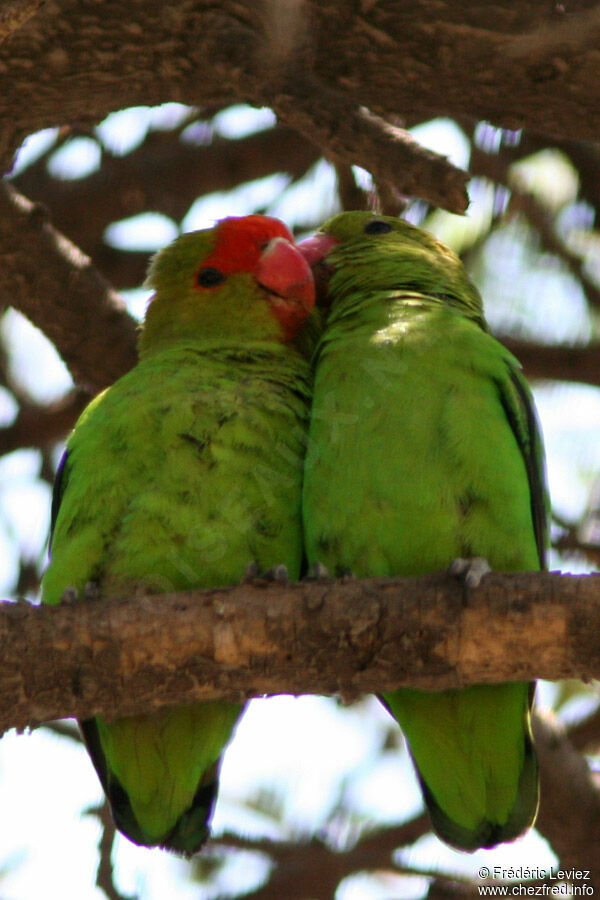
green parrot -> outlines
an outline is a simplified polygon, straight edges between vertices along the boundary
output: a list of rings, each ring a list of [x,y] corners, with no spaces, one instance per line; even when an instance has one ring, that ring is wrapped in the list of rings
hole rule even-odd
[[[427,233],[403,221],[366,212],[346,212],[328,221],[317,235],[298,245],[327,286],[328,320],[315,353],[316,367],[303,494],[303,512],[308,565],[338,575],[349,572],[357,576],[416,576],[437,571],[456,561],[484,558],[496,570],[512,572],[544,568],[547,537],[547,510],[543,450],[530,392],[515,358],[488,333],[480,296],[455,254]],[[538,804],[538,774],[529,718],[534,687],[524,682],[434,692],[401,688],[380,698],[404,731],[435,831],[448,844],[468,852],[514,839],[534,823]]]
[[[84,596],[131,596],[140,589],[156,593],[234,584],[247,573],[286,567],[290,578],[299,578],[302,556],[301,487],[310,395],[310,364],[293,345],[314,304],[314,280],[288,229],[278,220],[259,215],[224,219],[213,228],[183,235],[155,256],[146,282],[154,291],[139,339],[139,364],[90,403],[75,426],[57,476],[53,501],[51,560],[42,582],[42,603],[58,604],[67,592]],[[116,825],[133,843],[193,854],[205,840],[217,789],[219,759],[243,708],[236,703],[206,702],[113,721],[100,717],[79,723],[88,749],[111,806]]]

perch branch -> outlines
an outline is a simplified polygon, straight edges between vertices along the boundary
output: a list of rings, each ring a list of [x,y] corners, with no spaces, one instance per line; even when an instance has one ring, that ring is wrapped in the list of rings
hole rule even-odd
[[[416,579],[407,578],[305,582],[283,585],[263,581],[210,591],[200,591],[64,604],[58,607],[33,607],[23,602],[0,604],[0,684],[0,727],[21,727],[67,716],[124,715],[219,697],[240,702],[249,697],[282,692],[357,695],[408,686],[434,690],[485,682],[600,676],[600,649],[596,637],[600,630],[600,575],[568,576],[546,573],[491,575],[465,600],[460,584],[443,574]]]

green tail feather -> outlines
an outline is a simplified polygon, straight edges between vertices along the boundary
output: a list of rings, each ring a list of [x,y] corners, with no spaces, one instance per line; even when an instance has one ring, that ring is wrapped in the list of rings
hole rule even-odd
[[[538,767],[531,735],[530,715],[533,687],[524,683],[496,685],[479,685],[459,690],[431,693],[413,690],[401,690],[385,695],[382,700],[404,731],[434,829],[441,839],[458,849],[466,851],[493,847],[500,843],[516,839],[534,823],[539,801]]]
[[[506,822],[502,824],[485,818],[473,829],[465,828],[447,816],[427,786],[413,758],[425,801],[434,830],[441,839],[457,849],[471,852],[481,848],[492,848],[503,842],[515,840],[534,824],[537,813],[539,799],[538,768],[534,749],[531,740],[527,737],[525,741],[525,755],[523,769],[519,780],[517,798]]]
[[[159,796],[149,809],[140,803],[140,797],[134,798],[110,765],[97,718],[78,722],[87,748],[109,802],[115,826],[135,844],[148,847],[161,847],[189,857],[198,851],[209,837],[209,824],[218,791],[218,780],[222,753],[203,769],[187,794],[189,800],[180,804],[173,815],[164,816],[168,798],[172,799],[172,791],[176,790],[174,776],[166,781]],[[225,710],[225,721],[229,718],[229,733],[242,708],[222,704]],[[137,775],[143,774],[144,764],[149,763],[146,754],[137,763]],[[169,749],[163,743],[161,753],[170,756]],[[164,824],[157,827],[157,812]],[[189,765],[184,767],[182,777],[191,769]],[[156,808],[162,806],[163,816]],[[206,707],[211,704],[203,704],[198,708]],[[226,738],[221,740],[221,747],[225,742]],[[157,743],[161,743],[157,733]]]

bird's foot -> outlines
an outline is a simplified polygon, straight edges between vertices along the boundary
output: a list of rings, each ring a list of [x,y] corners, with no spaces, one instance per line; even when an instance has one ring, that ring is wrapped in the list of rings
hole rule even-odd
[[[288,569],[284,564],[280,564],[273,566],[266,570],[261,572],[255,560],[247,565],[243,576],[240,583],[250,583],[258,579],[262,579],[280,583],[289,583],[289,578]]]
[[[246,567],[243,575],[241,579],[241,584],[250,583],[255,580],[259,577],[259,569],[256,561],[253,561],[246,566]]]
[[[464,584],[467,589],[475,589],[479,586],[484,576],[491,573],[492,569],[487,560],[483,557],[473,557],[471,558],[455,558],[451,563],[448,569],[449,574],[461,578]]]
[[[332,577],[330,572],[326,566],[319,562],[315,562],[309,566],[307,573],[303,580],[312,581],[318,581],[330,579]]]
[[[79,592],[75,586],[67,586],[62,593],[60,603],[71,604],[78,602],[79,598]]]
[[[99,586],[97,582],[90,581],[85,584],[84,591],[84,600],[89,601],[94,601],[100,599],[100,590]]]
[[[270,568],[263,573],[261,576],[267,580],[279,583],[289,583],[289,575],[287,567],[283,564],[278,564]]]

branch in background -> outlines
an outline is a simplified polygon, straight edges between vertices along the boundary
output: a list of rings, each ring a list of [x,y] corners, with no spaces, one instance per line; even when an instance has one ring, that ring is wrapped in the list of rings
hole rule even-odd
[[[88,808],[84,814],[91,815],[99,820],[101,827],[101,834],[98,846],[99,856],[95,885],[102,890],[109,900],[136,900],[136,898],[121,894],[115,885],[112,858],[112,852],[116,834],[116,830],[108,803],[106,798],[100,805]],[[81,745],[83,742],[78,728],[69,721],[56,721],[45,723],[44,728],[53,733],[64,737]]]
[[[40,584],[40,576],[39,567],[36,562],[21,558],[19,561],[19,573],[15,587],[15,591],[20,596],[35,596]]]
[[[388,182],[377,181],[376,184],[376,190],[378,201],[378,206],[382,214],[396,216],[400,216],[405,210],[408,204],[408,198],[402,195]]]
[[[585,264],[581,256],[573,252],[558,235],[554,224],[555,216],[548,210],[530,193],[519,190],[514,178],[510,178],[510,166],[516,160],[513,152],[508,153],[488,154],[473,144],[471,153],[470,170],[473,174],[482,175],[497,183],[509,188],[511,192],[510,213],[520,212],[525,217],[539,237],[543,248],[560,259],[579,282],[589,303],[600,308],[600,288],[587,272]]]
[[[37,12],[46,0],[4,0],[0,9],[0,45],[15,32]]]
[[[0,604],[0,684],[0,727],[20,727],[62,717],[120,716],[151,712],[165,705],[183,704],[217,698],[240,702],[248,697],[279,693],[342,694],[345,698],[407,686],[436,690],[472,684],[540,678],[590,677],[600,675],[600,649],[595,636],[600,632],[600,575],[564,576],[547,573],[487,576],[466,602],[461,584],[445,574],[407,578],[302,582],[284,585],[263,581],[229,588],[66,604],[55,607],[33,607],[23,602]]]
[[[569,159],[576,170],[579,181],[579,197],[590,204],[595,210],[597,219],[600,209],[600,149],[596,143],[568,138],[552,137],[526,129],[521,132],[518,142],[504,143],[496,154],[496,144],[488,151],[475,140],[475,129],[479,122],[471,117],[461,116],[455,118],[472,141],[470,164],[470,171],[487,177],[502,184],[506,184],[508,169],[513,164],[551,147],[562,151]]]
[[[368,194],[358,185],[351,166],[337,162],[335,165],[337,190],[342,210],[366,210],[371,208],[370,198]]]
[[[584,758],[575,750],[564,730],[553,717],[537,715],[534,719],[534,734],[540,766],[541,786],[541,802],[537,828],[548,839],[563,868],[591,870],[592,880],[584,883],[598,889],[600,885],[600,841],[590,840],[590,836],[600,834],[600,789]]]
[[[124,156],[114,156],[105,150],[100,169],[82,179],[64,181],[48,175],[46,158],[37,161],[17,176],[12,182],[31,200],[44,203],[50,208],[54,226],[75,241],[113,283],[125,288],[139,285],[144,278],[148,255],[118,252],[104,244],[104,231],[110,223],[147,211],[159,212],[179,222],[197,197],[210,192],[230,190],[238,185],[279,172],[286,173],[294,179],[299,179],[320,156],[317,147],[290,129],[280,125],[236,140],[210,134],[210,123],[198,123],[205,125],[210,142],[203,146],[182,142],[177,130],[150,132],[140,146]],[[116,267],[117,261],[130,263],[130,259],[140,256],[139,264],[121,272]]]
[[[330,900],[342,879],[356,872],[380,869],[395,871],[391,856],[397,848],[413,843],[430,829],[429,818],[425,815],[421,815],[401,825],[368,833],[357,841],[354,847],[344,851],[334,850],[316,837],[307,842],[275,842],[265,839],[249,840],[230,835],[215,839],[210,846],[238,847],[242,849],[265,853],[275,864],[275,868],[266,884],[245,895],[249,900],[297,900],[309,897],[319,900]]]
[[[568,735],[570,741],[574,748],[580,751],[597,752],[600,750],[600,707],[589,716],[569,728]]]
[[[565,534],[561,535],[556,539],[552,541],[552,547],[565,556],[576,554],[584,555],[590,562],[590,566],[600,570],[600,545],[597,543],[587,542],[581,539],[578,526],[569,529]]]
[[[580,187],[580,197],[588,202],[593,208],[598,222],[600,210],[600,149],[597,144],[573,139],[567,140],[556,140],[556,146],[566,154],[577,171]]]
[[[600,385],[600,343],[573,346],[559,345],[547,345],[501,336],[502,343],[513,353],[522,364],[526,376],[530,379],[545,379],[573,381],[595,385]]]
[[[529,66],[542,58],[564,51],[568,48],[579,54],[587,46],[596,46],[600,35],[600,11],[597,6],[590,9],[580,9],[566,16],[566,9],[562,6],[562,15],[552,20],[544,22],[532,30],[512,37],[505,43],[504,54],[518,65],[520,61],[525,60]]]
[[[17,417],[11,425],[0,429],[0,455],[25,447],[43,447],[54,443],[64,437],[72,427],[83,408],[89,400],[89,395],[82,391],[73,390],[64,397],[48,406],[39,405],[35,403],[21,404]]]
[[[120,290],[136,289],[142,286],[147,274],[150,259],[153,254],[153,251],[145,251],[125,250],[114,247],[102,242],[92,248],[90,255],[93,259],[95,267],[114,285],[118,285]]]
[[[271,106],[283,121],[320,146],[325,154],[337,162],[360,166],[370,171],[376,182],[389,183],[398,193],[422,198],[433,204],[457,213],[463,213],[468,205],[466,186],[468,175],[449,162],[445,157],[433,152],[418,144],[408,132],[394,126],[364,108],[356,108],[351,100],[317,82],[305,80],[291,86],[283,92],[276,92]]]
[[[569,271],[573,274],[580,284],[588,302],[597,308],[600,307],[600,290],[597,283],[588,275],[583,258],[569,249],[558,235],[554,223],[555,217],[539,203],[535,196],[527,192],[518,191],[513,188],[509,207],[510,213],[519,212],[523,214],[538,235],[544,249],[561,259]]]
[[[95,392],[110,384],[135,364],[136,322],[126,311],[121,300],[92,266],[90,260],[50,225],[43,211],[6,185],[0,185],[0,256],[3,274],[0,301],[13,306],[22,312],[50,338],[68,366],[75,381]]]
[[[338,163],[361,166],[371,172],[376,182],[389,183],[401,194],[415,195],[457,213],[463,213],[468,205],[466,186],[468,175],[450,163],[445,157],[422,146],[406,131],[391,124],[360,103],[354,91],[333,89],[327,81],[314,76],[316,16],[310,14],[302,0],[294,0],[284,6],[279,3],[265,4],[257,15],[246,19],[239,4],[234,18],[217,20],[210,49],[214,57],[213,73],[224,77],[233,93],[257,105],[266,105],[273,109],[281,121],[321,148],[324,155]]]
[[[316,838],[304,843],[273,842],[266,840],[249,840],[227,835],[215,839],[209,847],[232,847],[263,853],[273,862],[274,868],[267,883],[248,895],[253,900],[278,900],[282,896],[292,900],[303,900],[307,896],[329,900],[342,880],[360,872],[385,871],[398,874],[417,875],[431,879],[434,896],[478,896],[475,884],[469,879],[453,878],[447,873],[430,869],[423,870],[392,861],[394,852],[415,842],[431,829],[429,818],[423,814],[399,826],[373,831],[359,838],[354,846],[341,851]],[[589,835],[598,833],[600,826],[600,792],[585,762],[573,748],[560,725],[548,716],[534,715],[534,730],[540,766],[542,790],[541,806],[536,828],[550,843],[563,869],[591,869],[592,879],[586,884],[596,888],[600,864],[600,847],[590,850]],[[543,882],[527,881],[531,885]]]
[[[104,800],[100,805],[86,810],[86,814],[95,816],[100,821],[101,827],[101,837],[98,845],[99,857],[95,883],[96,887],[103,891],[108,900],[137,900],[137,896],[127,895],[122,894],[117,888],[114,881],[114,873],[112,861],[112,851],[117,832],[112,818],[108,801]]]
[[[549,10],[536,4],[515,9],[514,3],[439,5],[433,18],[430,3],[401,4],[391,0],[358,4],[343,0],[331,0],[327,4],[307,1],[297,19],[307,23],[297,40],[307,47],[305,69],[348,103],[372,109],[386,119],[418,112],[426,116],[467,114],[512,128],[528,125],[532,130],[595,141],[598,97],[596,48],[588,32],[579,46],[573,38],[558,47],[539,42],[539,28],[556,19],[559,33],[568,21],[570,37],[582,31],[574,25],[574,14],[558,15],[559,5]],[[283,5],[234,0],[179,7],[177,13],[157,16],[153,6],[107,0],[98,7],[68,3],[70,29],[48,4],[2,47],[1,104],[5,122],[0,134],[0,158],[7,163],[24,135],[60,121],[97,122],[111,110],[173,98],[189,105],[251,99],[267,103],[272,66],[266,54],[262,10]],[[517,65],[507,52],[518,52],[523,35],[538,42],[536,61]],[[294,53],[297,28],[288,39],[284,31],[279,56]],[[262,99],[247,84],[262,79]],[[294,102],[302,102],[302,85]],[[124,29],[123,21],[136,23]],[[150,45],[152,55],[142,52]]]

